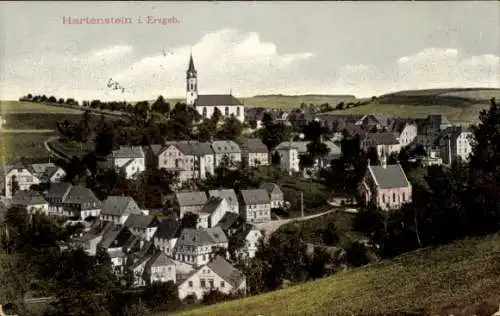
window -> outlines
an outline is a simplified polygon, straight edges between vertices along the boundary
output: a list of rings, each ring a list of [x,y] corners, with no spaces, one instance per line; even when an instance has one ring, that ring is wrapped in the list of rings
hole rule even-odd
[[[393,193],[393,202],[396,202],[396,195],[397,194]]]
[[[223,281],[220,282],[220,287],[223,288],[225,287],[225,282]]]
[[[405,201],[406,199],[404,191],[402,194],[402,200]]]
[[[382,202],[385,203],[385,194],[383,194],[382,197]]]
[[[215,280],[211,279],[209,281],[210,288],[213,289],[214,287],[214,281]]]
[[[176,159],[175,162],[175,167],[178,168],[179,168],[179,159]]]
[[[206,260],[206,255],[203,255],[203,260]]]
[[[202,288],[206,288],[206,283],[204,279],[200,279],[200,287]]]
[[[225,116],[229,116],[229,107],[226,106],[225,109]]]
[[[193,286],[193,281],[188,281],[188,285],[191,289]]]
[[[240,116],[240,111],[241,113],[240,107],[237,107],[237,109],[236,116]]]

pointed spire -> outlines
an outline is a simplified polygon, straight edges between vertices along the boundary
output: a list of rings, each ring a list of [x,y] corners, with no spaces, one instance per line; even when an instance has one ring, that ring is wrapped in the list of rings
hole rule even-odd
[[[192,53],[192,51],[190,55],[188,70],[187,71],[188,75],[191,74],[196,74],[196,70],[194,64]]]

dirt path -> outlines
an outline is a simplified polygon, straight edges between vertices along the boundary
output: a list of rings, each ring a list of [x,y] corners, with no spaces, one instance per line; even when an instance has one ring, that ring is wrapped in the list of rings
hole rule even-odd
[[[331,210],[316,214],[300,217],[286,219],[282,219],[256,224],[255,227],[260,230],[264,233],[265,238],[266,242],[272,234],[282,226],[289,223],[299,221],[304,221],[323,216],[333,212],[337,212],[337,209],[331,209]]]
[[[50,148],[49,143],[52,141],[58,140],[59,138],[59,136],[50,136],[44,143],[44,145],[47,151],[52,155],[60,159],[62,159],[66,161],[68,161],[68,158],[65,157],[60,155],[54,151]]]

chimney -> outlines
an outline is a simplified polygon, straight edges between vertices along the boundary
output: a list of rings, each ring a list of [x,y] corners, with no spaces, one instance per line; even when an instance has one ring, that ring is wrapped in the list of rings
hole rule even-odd
[[[385,152],[382,155],[382,156],[380,160],[381,165],[383,169],[386,169],[387,165],[387,158]]]

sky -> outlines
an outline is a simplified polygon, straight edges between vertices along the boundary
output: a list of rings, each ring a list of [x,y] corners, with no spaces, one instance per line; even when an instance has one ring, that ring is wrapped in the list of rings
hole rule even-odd
[[[462,87],[500,87],[500,3],[496,1],[474,2],[292,2],[66,2],[0,2],[0,100],[17,99],[26,93],[53,95],[67,98],[113,100],[150,100],[162,95],[167,98],[185,97],[186,71],[191,51],[198,73],[199,94],[231,94],[241,97],[265,94],[352,94],[362,98],[407,89]],[[119,83],[126,91],[109,89],[107,83],[110,78]],[[108,23],[115,18],[124,22],[120,24],[92,24],[92,17]],[[82,24],[74,24],[75,19],[86,19]]]

